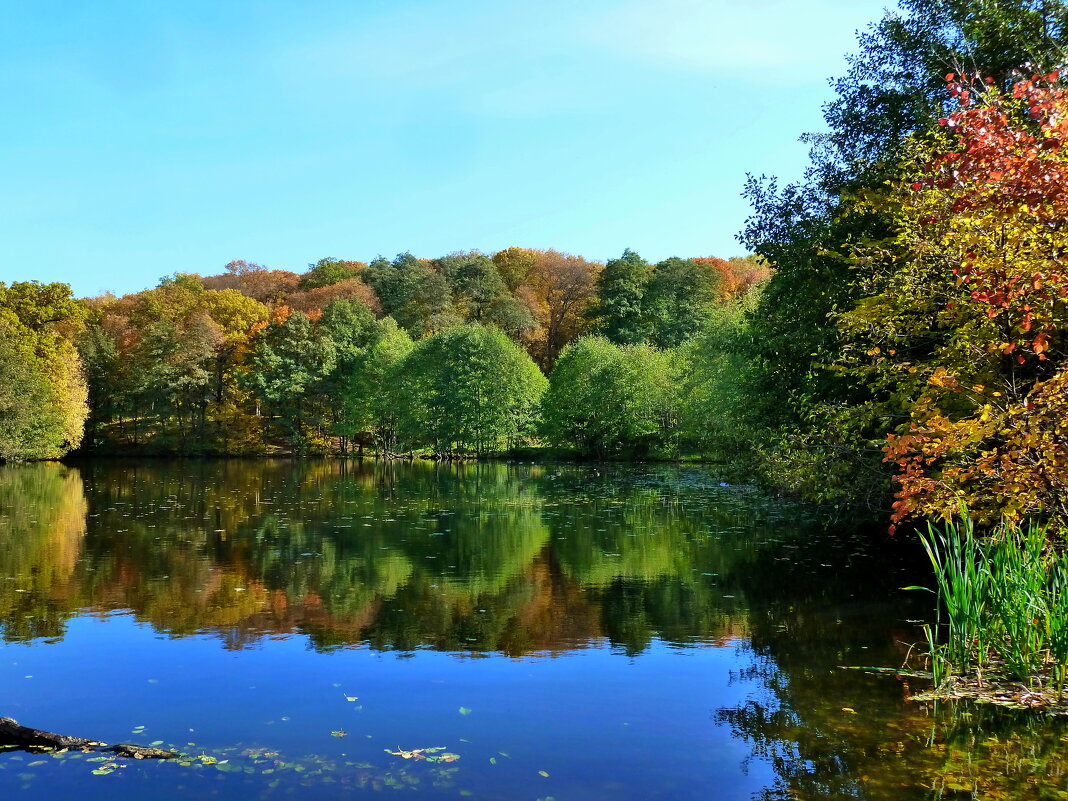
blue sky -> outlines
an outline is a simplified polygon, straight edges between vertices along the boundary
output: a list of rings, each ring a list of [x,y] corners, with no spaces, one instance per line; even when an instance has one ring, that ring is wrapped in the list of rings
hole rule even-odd
[[[746,6],[719,0],[538,0],[362,0],[125,2],[121,0],[0,0],[0,91],[6,113],[0,131],[0,243],[0,280],[68,281],[77,295],[138,291],[177,271],[213,274],[234,258],[300,271],[324,256],[364,260],[408,250],[422,257],[475,248],[490,252],[507,246],[552,247],[603,261],[630,247],[653,261],[672,255],[738,255],[736,236],[748,211],[739,194],[747,172],[797,178],[806,160],[798,134],[821,128],[820,105],[830,97],[826,79],[843,71],[856,31],[881,16],[884,0],[766,0]]]

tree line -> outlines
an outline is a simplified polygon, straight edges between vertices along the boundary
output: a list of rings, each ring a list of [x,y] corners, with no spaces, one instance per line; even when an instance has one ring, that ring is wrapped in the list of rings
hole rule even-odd
[[[569,451],[598,456],[676,455],[683,446],[681,385],[690,348],[722,310],[744,303],[771,271],[755,259],[673,258],[652,265],[630,250],[605,265],[560,252],[510,248],[490,256],[474,251],[423,260],[406,253],[366,263],[324,258],[301,274],[233,261],[221,275],[179,274],[162,279],[156,288],[129,295],[73,300],[66,285],[19,282],[0,288],[0,324],[23,349],[5,360],[5,368],[41,378],[38,394],[13,388],[0,417],[12,420],[0,445],[0,458],[51,458],[77,446],[87,453],[227,454],[365,452],[392,454],[428,451],[440,455],[481,455],[547,443]],[[575,366],[598,373],[599,391],[581,398]],[[42,430],[42,413],[67,408],[66,425]],[[604,419],[595,437],[581,431],[583,417]],[[67,384],[46,377],[61,368],[72,374]],[[60,342],[50,350],[37,342]],[[543,397],[552,384],[552,403]]]

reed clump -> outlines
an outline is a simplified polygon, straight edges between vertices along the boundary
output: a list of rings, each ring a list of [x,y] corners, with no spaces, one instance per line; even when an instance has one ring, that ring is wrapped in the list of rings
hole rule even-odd
[[[981,686],[1014,683],[1044,694],[1050,704],[1061,700],[1068,677],[1068,554],[1057,544],[1064,541],[1044,525],[1002,526],[982,538],[977,537],[968,517],[940,528],[932,526],[921,537],[934,570],[938,610],[935,624],[925,627],[932,673],[936,686],[943,688],[960,682]]]

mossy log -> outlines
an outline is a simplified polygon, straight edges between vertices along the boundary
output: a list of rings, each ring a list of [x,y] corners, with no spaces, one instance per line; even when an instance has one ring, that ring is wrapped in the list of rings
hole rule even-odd
[[[122,744],[110,745],[101,741],[63,735],[22,726],[11,718],[0,718],[0,747],[35,748],[110,752],[119,756],[137,759],[176,759],[180,754],[169,750],[130,744]]]

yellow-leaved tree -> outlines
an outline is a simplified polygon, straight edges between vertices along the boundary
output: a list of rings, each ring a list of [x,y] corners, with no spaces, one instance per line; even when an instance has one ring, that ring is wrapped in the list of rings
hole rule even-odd
[[[885,446],[886,459],[895,466],[894,523],[912,517],[951,519],[965,507],[981,523],[1036,517],[1068,522],[1068,147],[1068,96],[1055,73],[1019,81],[1006,93],[977,77],[946,76],[959,108],[943,121],[939,134],[912,139],[903,179],[887,191],[862,198],[859,205],[873,204],[888,212],[896,228],[891,238],[855,248],[853,258],[869,277],[868,296],[838,320],[851,345],[845,368],[864,374],[898,424]]]

